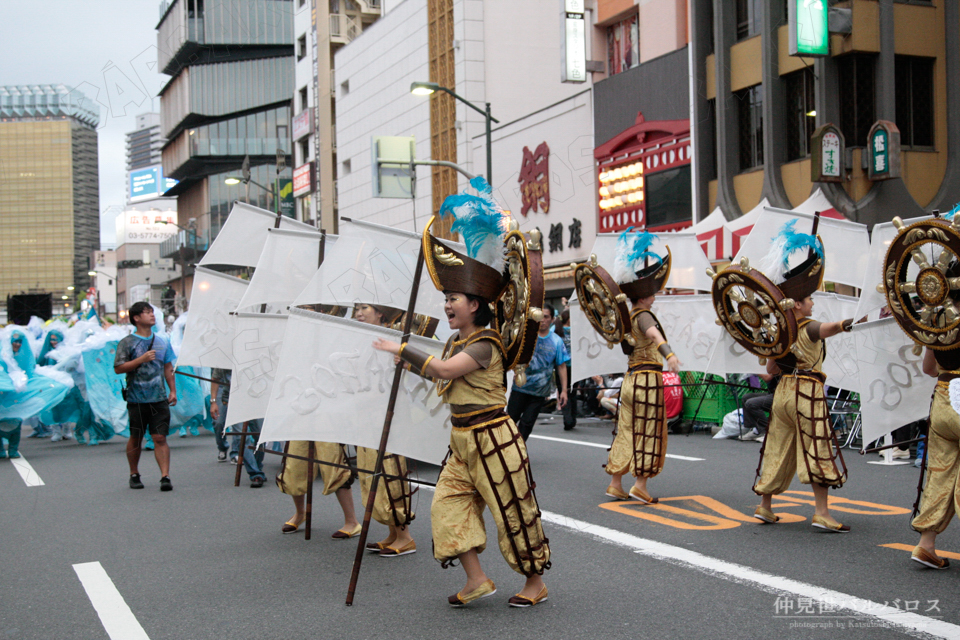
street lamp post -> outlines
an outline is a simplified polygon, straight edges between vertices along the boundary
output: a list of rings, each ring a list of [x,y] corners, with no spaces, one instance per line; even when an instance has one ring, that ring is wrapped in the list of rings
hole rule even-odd
[[[251,183],[271,195],[274,205],[274,213],[280,214],[278,191],[272,187],[266,187],[249,178],[240,178],[233,176],[229,176],[224,179],[224,183],[228,185],[246,184]]]
[[[116,275],[112,275],[102,272],[94,270],[88,271],[88,276],[92,277],[96,277],[97,274],[103,275],[108,278],[113,280],[115,299],[115,319],[118,324],[119,322],[119,311],[118,288],[119,267]],[[106,317],[105,305],[103,305],[102,313]],[[99,301],[99,288],[97,288],[98,294],[98,303]]]
[[[442,91],[448,93],[456,99],[462,102],[485,117],[486,149],[486,178],[488,183],[492,185],[492,132],[491,123],[500,123],[497,119],[493,118],[491,114],[491,103],[486,101],[484,110],[460,96],[453,91],[436,83],[428,82],[415,82],[411,84],[411,92],[415,95],[429,95],[437,91]]]

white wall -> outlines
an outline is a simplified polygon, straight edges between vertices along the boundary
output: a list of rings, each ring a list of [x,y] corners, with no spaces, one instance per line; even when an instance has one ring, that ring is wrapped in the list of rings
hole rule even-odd
[[[349,44],[337,51],[335,57],[338,160],[337,173],[340,216],[414,230],[412,200],[374,198],[372,182],[372,136],[414,136],[417,142],[416,153],[418,159],[430,159],[429,98],[409,94],[411,82],[429,80],[426,0],[407,0],[398,4]],[[416,230],[421,231],[431,214],[431,168],[422,166],[417,173]],[[345,173],[344,164],[350,161],[350,173]],[[344,92],[344,82],[349,83],[349,91]]]
[[[575,216],[583,223],[581,249],[543,254],[548,265],[565,264],[589,255],[596,229],[596,208],[594,188],[592,99],[588,84],[561,84],[560,0],[454,0],[455,92],[482,108],[489,98],[493,116],[500,120],[493,135],[493,185],[504,206],[519,218],[520,202],[518,177],[524,145],[532,149],[545,140],[551,148],[551,195],[554,203],[549,214],[532,214],[520,222],[523,229],[540,226],[545,239],[551,223],[564,223],[564,248],[570,239],[567,225]],[[410,83],[429,80],[426,0],[391,1],[388,13],[335,55],[337,95],[338,185],[340,215],[408,229],[413,229],[411,201],[372,198],[371,140],[374,135],[416,136],[418,159],[430,159],[429,99],[409,94]],[[474,174],[487,174],[484,116],[457,102],[458,164]],[[417,230],[421,230],[431,212],[430,169],[424,166],[418,171]],[[345,176],[343,162],[349,159],[352,171]],[[342,93],[342,82],[349,81],[349,93]],[[460,177],[460,189],[466,188],[466,178]]]
[[[581,93],[562,102],[518,120],[500,129],[493,143],[494,174],[496,183],[495,196],[504,208],[511,211],[523,231],[539,228],[543,235],[543,266],[567,266],[570,262],[586,260],[593,246],[597,227],[593,128],[592,91],[581,86]],[[522,205],[519,177],[525,146],[533,153],[543,141],[549,146],[550,207],[548,212],[529,210],[526,216],[521,215]],[[563,225],[563,249],[550,253],[548,237],[550,226],[558,223]],[[569,248],[570,230],[574,217],[581,222],[581,244],[579,248]],[[472,141],[475,154],[482,155],[485,141],[482,135]]]
[[[314,107],[314,91],[312,33],[311,2],[305,2],[303,6],[296,7],[294,21],[295,46],[301,36],[306,35],[307,45],[307,55],[301,60],[297,61],[295,56],[295,77],[292,113],[294,117],[303,111],[299,93],[301,88],[307,87],[308,101],[308,107]],[[307,157],[302,157],[299,150],[300,146],[299,141],[295,141],[293,145],[293,160],[294,168],[315,159],[315,133],[307,136],[309,151]],[[311,202],[311,209],[309,217],[316,220],[317,197],[312,197]],[[296,198],[296,219],[302,219],[300,202],[302,198]],[[295,0],[294,5],[299,3]]]

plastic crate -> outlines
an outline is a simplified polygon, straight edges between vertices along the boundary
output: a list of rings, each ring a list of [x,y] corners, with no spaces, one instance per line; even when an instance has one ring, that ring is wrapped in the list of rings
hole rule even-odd
[[[683,419],[718,424],[722,423],[723,417],[738,408],[738,399],[749,390],[723,385],[724,378],[713,374],[707,374],[706,382],[715,382],[719,384],[684,387]],[[704,381],[704,374],[697,372],[680,372],[681,382],[685,384],[698,383]]]

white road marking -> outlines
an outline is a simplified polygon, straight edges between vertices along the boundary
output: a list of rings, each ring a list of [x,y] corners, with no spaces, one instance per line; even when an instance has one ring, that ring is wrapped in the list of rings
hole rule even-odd
[[[33,468],[24,457],[9,459],[18,472],[27,486],[42,486],[45,484]]]
[[[528,437],[551,441],[600,448],[609,449],[608,445],[575,440],[537,435],[531,435]],[[666,454],[666,457],[676,459],[690,461],[702,461],[705,459],[701,458],[683,456],[672,454]]]
[[[955,639],[960,637],[960,626],[847,594],[784,577],[760,571],[749,567],[711,557],[694,551],[643,538],[553,513],[543,511],[541,520],[592,536],[602,541],[628,548],[639,554],[680,566],[697,570],[712,576],[725,579],[781,596],[787,594],[798,597],[810,598],[815,602],[827,604],[841,610],[853,611],[859,616],[873,618],[914,633],[930,637]]]
[[[798,597],[810,598],[814,602],[832,606],[836,611],[843,610],[853,611],[859,616],[876,619],[906,630],[912,635],[953,640],[960,638],[960,626],[847,594],[769,573],[695,552],[690,550],[643,538],[605,527],[542,510],[541,517],[543,521],[589,535],[598,540],[630,549],[639,554],[686,568],[697,570],[714,577],[724,579],[780,596],[787,594]],[[434,490],[434,488],[421,485],[423,489]]]
[[[111,640],[150,640],[99,561],[72,565]]]

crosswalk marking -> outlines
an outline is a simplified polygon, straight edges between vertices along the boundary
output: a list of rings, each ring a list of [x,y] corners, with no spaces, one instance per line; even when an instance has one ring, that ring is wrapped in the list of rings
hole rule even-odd
[[[37,486],[42,486],[45,484],[30,464],[24,457],[10,459],[11,462],[20,475],[23,480],[28,487]]]
[[[74,564],[73,568],[81,582],[107,633],[111,640],[149,640],[148,636],[102,566],[98,561],[79,564]]]
[[[563,443],[580,445],[605,449],[610,447],[607,445],[576,440],[536,435],[531,435],[528,437],[532,438]],[[690,457],[672,454],[666,454],[666,457],[676,459],[690,461],[703,461],[703,458]]]

